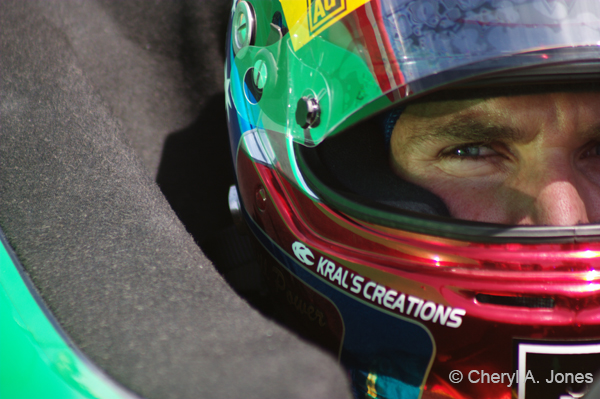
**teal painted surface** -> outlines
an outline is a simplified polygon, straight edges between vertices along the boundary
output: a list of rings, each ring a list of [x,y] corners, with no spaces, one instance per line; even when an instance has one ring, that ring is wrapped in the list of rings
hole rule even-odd
[[[19,266],[14,263],[6,249],[4,239],[0,242],[0,399],[23,399],[120,398],[133,397],[123,389],[119,387],[88,363],[82,356],[72,349],[46,316],[22,278]]]

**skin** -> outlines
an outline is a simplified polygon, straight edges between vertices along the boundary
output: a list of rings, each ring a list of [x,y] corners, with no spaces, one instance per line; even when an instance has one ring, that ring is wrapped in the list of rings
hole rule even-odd
[[[600,222],[600,111],[600,93],[546,93],[538,94],[446,101],[420,102],[407,107],[396,124],[391,138],[391,161],[394,171],[402,177],[431,191],[443,199],[453,217],[469,220],[516,225],[576,225]]]

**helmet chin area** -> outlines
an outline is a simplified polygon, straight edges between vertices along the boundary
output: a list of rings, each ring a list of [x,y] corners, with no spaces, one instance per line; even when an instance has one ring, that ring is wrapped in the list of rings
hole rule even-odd
[[[373,387],[411,393],[408,397],[497,398],[511,397],[520,388],[535,392],[536,387],[519,366],[525,364],[538,380],[549,378],[548,359],[558,356],[565,368],[580,361],[576,359],[582,352],[597,365],[600,360],[599,289],[597,273],[600,243],[578,243],[572,237],[570,243],[536,242],[514,239],[468,241],[420,233],[374,223],[335,209],[330,204],[307,197],[298,187],[273,168],[253,161],[245,151],[239,151],[237,162],[239,186],[249,226],[257,240],[263,271],[283,322],[335,354],[349,370],[356,388],[367,392]],[[506,373],[503,383],[468,383],[467,376],[473,369],[482,376]],[[458,384],[449,383],[449,374],[456,370],[464,374],[465,381]],[[261,190],[267,194],[266,200],[258,194]],[[382,385],[372,384],[374,378],[379,380]],[[473,371],[471,381],[479,376]],[[444,216],[428,216],[437,220]]]

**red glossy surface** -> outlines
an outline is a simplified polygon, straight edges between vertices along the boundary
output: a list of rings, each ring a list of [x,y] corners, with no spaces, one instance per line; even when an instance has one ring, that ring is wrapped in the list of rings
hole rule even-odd
[[[439,323],[414,318],[431,332],[436,344],[435,357],[427,379],[423,398],[480,398],[509,399],[515,392],[504,384],[449,383],[448,376],[451,370],[461,370],[465,375],[471,370],[484,370],[488,373],[510,373],[514,372],[513,339],[588,340],[600,338],[600,273],[595,271],[600,268],[600,243],[584,244],[486,244],[465,242],[382,228],[358,221],[311,200],[268,167],[253,163],[240,152],[238,167],[241,195],[248,211],[257,224],[283,249],[294,257],[290,245],[299,240],[312,250],[316,259],[320,256],[326,257],[347,270],[361,274],[365,279],[400,292],[450,307],[464,309],[466,313],[459,328],[450,328]],[[554,299],[554,308],[534,308],[486,304],[476,301],[476,294],[489,294],[499,296],[530,296]],[[255,204],[255,192],[262,184],[269,197],[262,211]],[[382,305],[373,300],[373,306],[386,310]]]

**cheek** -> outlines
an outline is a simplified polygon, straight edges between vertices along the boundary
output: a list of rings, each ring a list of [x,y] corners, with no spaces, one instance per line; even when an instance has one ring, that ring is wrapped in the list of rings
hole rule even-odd
[[[483,182],[478,179],[438,179],[431,179],[427,188],[442,199],[446,204],[450,212],[451,216],[458,219],[494,223],[510,223],[513,218],[511,214],[511,205],[513,201],[502,186],[495,183],[487,182]]]
[[[494,223],[511,223],[514,218],[511,214],[510,204],[514,203],[504,189],[504,180],[497,176],[473,177],[466,177],[462,176],[454,170],[449,171],[437,162],[424,160],[413,157],[404,156],[393,160],[395,172],[402,178],[420,186],[435,194],[442,199],[448,208],[451,216],[458,219]]]

